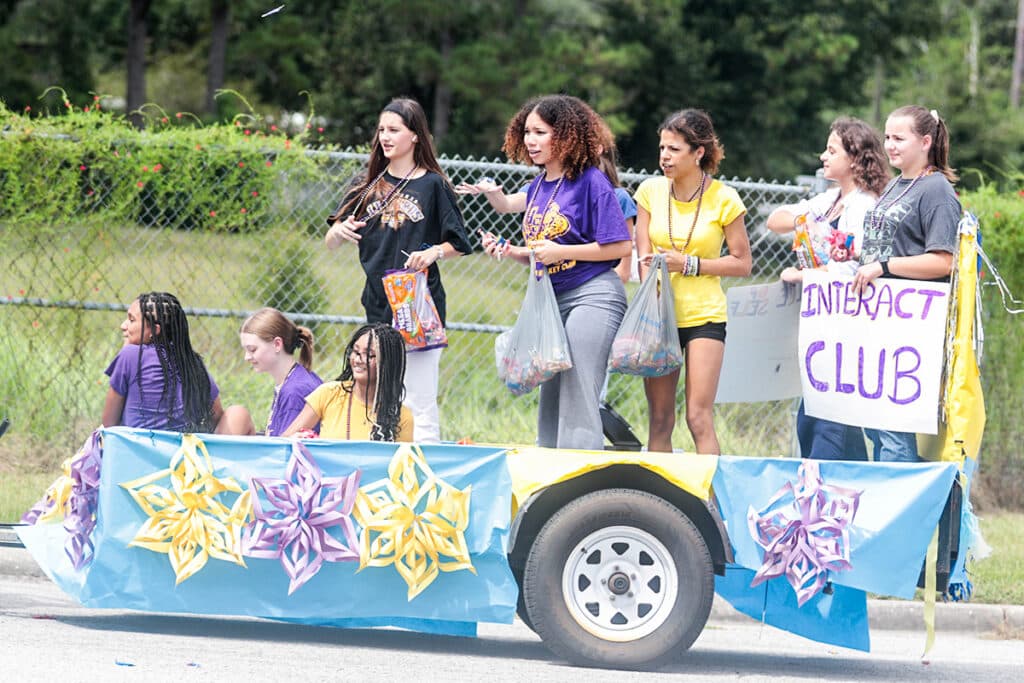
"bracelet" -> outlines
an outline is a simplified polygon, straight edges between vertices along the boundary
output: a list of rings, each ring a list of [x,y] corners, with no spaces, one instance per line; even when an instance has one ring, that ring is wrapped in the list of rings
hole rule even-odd
[[[699,274],[699,257],[691,255],[684,255],[681,274],[684,276],[695,276]]]
[[[438,256],[437,261],[439,261],[443,259],[445,255],[444,248],[440,245],[435,245],[433,248],[437,250]]]
[[[882,270],[882,277],[889,277],[891,276],[888,259],[878,260]]]

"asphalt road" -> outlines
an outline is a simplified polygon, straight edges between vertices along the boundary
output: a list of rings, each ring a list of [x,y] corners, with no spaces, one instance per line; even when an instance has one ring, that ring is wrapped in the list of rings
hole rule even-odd
[[[927,662],[920,658],[924,643],[924,631],[873,630],[873,653],[862,653],[814,643],[750,621],[711,620],[692,650],[677,663],[655,674],[573,668],[557,660],[524,625],[481,625],[479,639],[421,635],[391,630],[346,630],[300,626],[248,619],[191,617],[84,609],[69,599],[54,585],[42,579],[0,575],[0,680],[12,683],[24,681],[185,681],[196,679],[223,681],[336,681],[350,679],[369,681],[485,681],[489,683],[538,680],[576,681],[741,680],[801,681],[823,679],[834,681],[1019,681],[1024,660],[1024,641],[970,632],[941,633]]]

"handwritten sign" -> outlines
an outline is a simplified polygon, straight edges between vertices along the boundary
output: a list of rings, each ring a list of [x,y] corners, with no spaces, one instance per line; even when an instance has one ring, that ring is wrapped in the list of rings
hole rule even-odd
[[[852,279],[809,270],[804,276],[799,323],[799,355],[806,414],[858,426],[906,432],[936,434],[945,331],[950,284],[885,278],[875,280],[858,296],[852,291]]]
[[[788,399],[801,396],[800,365],[797,346],[800,296],[798,286],[777,282],[770,284],[729,288],[727,295],[728,319],[728,334],[716,400],[717,403],[752,402]]]

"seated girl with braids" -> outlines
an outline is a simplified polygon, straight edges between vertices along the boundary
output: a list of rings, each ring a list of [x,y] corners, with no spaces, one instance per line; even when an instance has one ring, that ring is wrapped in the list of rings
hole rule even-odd
[[[402,405],[406,355],[404,341],[400,333],[385,323],[370,323],[359,328],[346,348],[343,370],[335,381],[325,382],[306,397],[306,405],[282,436],[297,436],[321,422],[320,437],[330,439],[409,442],[413,440],[413,417],[411,411]]]
[[[233,406],[226,410],[222,408],[217,385],[209,374],[201,357],[191,346],[188,322],[181,304],[174,295],[163,292],[148,292],[141,295],[129,305],[126,319],[120,325],[125,344],[106,370],[110,380],[102,417],[103,427],[122,426],[184,432],[210,432],[241,435],[254,434],[255,430],[250,414],[243,406]]]

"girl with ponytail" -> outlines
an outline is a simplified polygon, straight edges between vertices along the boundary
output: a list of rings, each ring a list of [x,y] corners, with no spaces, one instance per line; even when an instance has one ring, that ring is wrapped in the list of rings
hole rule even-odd
[[[267,373],[274,379],[275,389],[265,432],[266,436],[279,436],[301,412],[305,405],[305,398],[315,389],[322,384],[322,380],[312,370],[314,351],[314,340],[312,332],[306,327],[296,325],[276,308],[262,308],[245,320],[240,330],[240,340],[245,353],[245,360],[251,364],[254,371]],[[296,350],[299,354],[298,362],[294,359]]]
[[[961,215],[961,206],[952,187],[958,178],[949,161],[950,144],[948,127],[938,112],[916,105],[907,105],[894,110],[886,120],[884,148],[891,166],[900,171],[900,175],[888,183],[874,208],[865,215],[864,244],[853,288],[858,293],[879,277],[888,277],[949,282],[957,246],[957,228]],[[874,459],[884,461],[919,461],[915,434],[865,429],[875,446]]]

